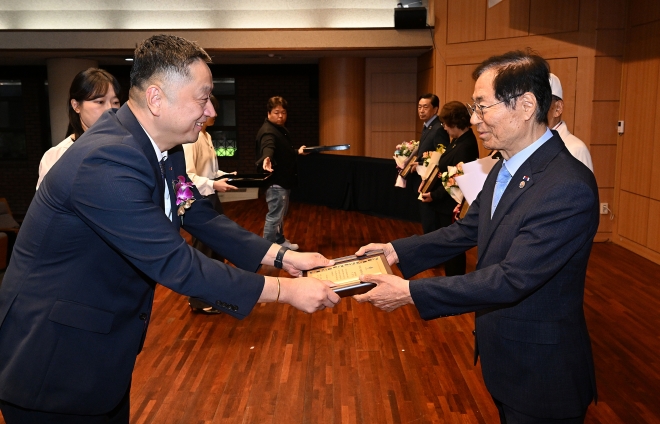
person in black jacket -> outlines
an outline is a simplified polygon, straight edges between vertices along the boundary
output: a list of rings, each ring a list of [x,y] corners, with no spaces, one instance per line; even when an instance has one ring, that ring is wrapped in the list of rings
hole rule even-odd
[[[466,163],[478,159],[479,151],[477,141],[470,125],[470,116],[464,103],[453,101],[444,105],[438,116],[451,140],[450,144],[439,160],[439,172],[446,172],[449,166],[455,166],[460,162]],[[438,182],[433,190],[422,194],[422,203],[427,209],[432,221],[438,224],[438,228],[424,229],[425,234],[429,232],[452,224],[453,211],[457,203],[444,188],[442,184]],[[444,263],[446,276],[466,274],[466,253],[462,253]]]
[[[256,140],[260,155],[256,163],[265,170],[272,173],[271,177],[267,180],[269,185],[266,191],[266,200],[268,204],[268,213],[266,217],[263,238],[293,250],[298,250],[299,246],[285,238],[283,229],[284,219],[288,209],[291,189],[297,185],[297,154],[303,154],[304,145],[296,150],[292,145],[287,128],[284,126],[287,119],[287,101],[278,95],[269,99],[267,103],[267,118],[257,134]]]
[[[423,154],[427,152],[435,152],[441,144],[448,149],[450,142],[450,138],[437,115],[439,110],[439,97],[431,92],[418,97],[418,116],[424,123],[419,145],[417,156],[419,165],[423,164]],[[428,233],[437,229],[441,226],[434,209],[429,204],[423,203],[419,203],[420,215],[422,227],[424,234]],[[419,177],[413,177],[412,184],[419,183]]]

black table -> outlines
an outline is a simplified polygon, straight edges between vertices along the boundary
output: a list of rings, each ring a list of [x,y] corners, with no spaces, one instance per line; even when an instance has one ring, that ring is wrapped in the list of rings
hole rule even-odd
[[[335,209],[352,210],[374,215],[419,222],[419,203],[417,190],[421,178],[415,174],[408,177],[407,187],[403,189],[394,186],[397,174],[394,160],[354,156],[347,156],[327,154],[318,154],[299,157],[298,164],[299,185],[291,193],[292,200],[313,204],[324,205]]]

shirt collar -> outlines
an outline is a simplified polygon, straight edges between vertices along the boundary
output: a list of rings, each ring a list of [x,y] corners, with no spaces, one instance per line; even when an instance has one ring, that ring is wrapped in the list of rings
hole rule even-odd
[[[503,163],[506,167],[512,177],[524,162],[539,148],[548,140],[552,137],[552,132],[546,127],[546,132],[538,139],[533,143],[514,155],[508,160],[504,160]]]
[[[439,117],[437,115],[433,115],[433,116],[426,121],[425,120],[424,126],[428,128],[434,120],[435,119]]]
[[[167,160],[168,158],[168,151],[162,152],[160,150],[152,138],[143,126],[140,123],[140,125],[147,135],[157,156],[158,162],[160,162],[163,160]]]

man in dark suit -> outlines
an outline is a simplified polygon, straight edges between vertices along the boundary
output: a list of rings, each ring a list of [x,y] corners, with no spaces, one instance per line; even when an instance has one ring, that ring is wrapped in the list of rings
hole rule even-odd
[[[48,422],[87,423],[128,423],[131,373],[145,337],[156,283],[183,294],[198,297],[240,320],[259,302],[283,301],[309,313],[333,305],[340,299],[322,282],[312,279],[293,280],[261,276],[244,270],[256,271],[261,264],[275,265],[297,276],[303,270],[330,262],[318,254],[290,252],[247,231],[215,211],[193,186],[189,188],[182,144],[195,141],[204,122],[214,113],[210,98],[213,83],[206,52],[195,44],[179,37],[160,35],[145,40],[135,51],[129,100],[121,109],[108,111],[69,149],[46,176],[28,211],[0,292],[0,407],[7,424]],[[235,264],[238,268],[210,259],[188,245],[179,235],[180,226]]]
[[[424,123],[417,154],[418,158],[417,163],[421,165],[423,161],[422,155],[426,152],[435,152],[441,144],[447,149],[450,145],[450,141],[449,136],[438,117],[439,103],[439,99],[437,95],[431,93],[427,93],[418,98],[418,114],[420,119]],[[426,203],[421,203],[419,207],[420,209],[420,218],[424,234],[428,233],[442,227],[442,223],[433,205]],[[421,180],[417,176],[411,183],[418,185]]]
[[[445,151],[441,156],[437,166],[440,173],[447,172],[449,166],[455,166],[461,162],[466,163],[478,159],[479,151],[477,141],[471,128],[468,110],[465,104],[457,101],[451,101],[444,105],[438,117],[451,140]],[[441,183],[437,182],[433,190],[422,194],[422,204],[430,206],[426,212],[428,217],[433,217],[434,225],[439,225],[433,230],[451,225],[454,219],[454,210],[458,204],[446,190]],[[446,276],[463,275],[466,271],[466,256],[463,252],[443,263]]]
[[[572,156],[557,133],[547,128],[547,114],[551,98],[548,63],[538,56],[522,52],[512,52],[486,60],[476,69],[471,120],[486,148],[500,150],[504,159],[491,170],[482,190],[464,218],[449,226],[426,235],[362,247],[357,253],[383,247],[390,263],[398,263],[406,279],[474,246],[478,246],[478,262],[476,271],[463,276],[429,278],[410,281],[394,276],[363,276],[361,280],[376,282],[377,287],[356,299],[389,311],[406,304],[414,304],[424,320],[475,311],[475,354],[481,357],[484,381],[494,400],[503,423],[582,423],[590,402],[596,397],[593,357],[583,310],[584,282],[592,241],[599,223],[597,186],[592,173]]]

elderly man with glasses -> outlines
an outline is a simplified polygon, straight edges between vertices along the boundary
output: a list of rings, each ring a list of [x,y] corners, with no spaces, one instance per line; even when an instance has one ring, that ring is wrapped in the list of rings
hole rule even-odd
[[[500,151],[503,158],[490,172],[482,190],[464,218],[447,227],[422,236],[415,236],[385,244],[370,244],[359,249],[358,256],[368,250],[383,249],[390,264],[397,263],[406,279],[473,247],[478,246],[478,263],[475,271],[462,276],[440,277],[405,280],[394,275],[364,275],[360,280],[378,284],[372,291],[354,297],[387,311],[409,304],[414,305],[425,320],[475,311],[475,360],[481,358],[484,381],[498,409],[502,423],[583,423],[589,405],[596,397],[594,365],[583,308],[585,276],[593,239],[599,224],[598,191],[593,173],[570,154],[559,135],[547,128],[547,116],[551,101],[549,66],[545,60],[531,53],[517,51],[490,58],[479,65],[473,74],[476,81],[470,110],[471,120],[485,148]]]

